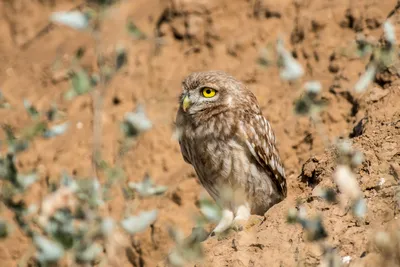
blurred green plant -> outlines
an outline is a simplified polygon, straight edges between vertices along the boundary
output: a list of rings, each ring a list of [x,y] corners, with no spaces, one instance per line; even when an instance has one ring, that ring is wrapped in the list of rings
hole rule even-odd
[[[163,194],[168,188],[169,187],[164,186],[160,186],[154,185],[154,184],[150,177],[146,174],[146,175],[143,181],[138,183],[133,182],[129,182],[128,187],[129,185],[129,188],[134,190],[138,193],[140,197],[144,197]]]
[[[315,191],[316,195],[324,199],[330,203],[337,203],[341,198],[349,200],[349,205],[353,214],[357,220],[361,220],[365,219],[367,212],[367,204],[362,191],[359,186],[355,172],[357,167],[363,163],[363,154],[359,151],[353,148],[349,140],[338,140],[335,144],[337,155],[337,165],[333,173],[332,178],[336,185],[338,190],[331,188],[319,188]],[[398,61],[398,55],[394,27],[388,19],[383,25],[384,36],[383,43],[377,44],[369,41],[362,36],[358,36],[356,43],[357,47],[356,51],[356,55],[360,57],[365,57],[370,55],[370,61],[366,68],[365,72],[356,83],[353,89],[356,93],[364,93],[374,80],[378,72]],[[309,241],[318,242],[323,252],[323,256],[321,261],[321,265],[328,266],[342,266],[342,261],[333,247],[324,240],[329,236],[323,225],[322,215],[318,215],[311,218],[307,218],[305,210],[301,202],[297,208],[292,208],[288,210],[287,222],[293,224],[300,224],[303,228]],[[317,81],[309,81],[304,84],[299,98],[295,100],[294,105],[295,114],[302,116],[307,116],[315,122],[321,136],[325,142],[327,148],[331,147],[328,137],[322,129],[320,114],[324,109],[328,108],[328,103],[321,98],[322,85]],[[277,48],[278,55],[280,55],[281,79],[290,81],[295,80],[301,77],[303,73],[300,65],[283,47],[282,43]],[[336,194],[340,191],[340,195]]]
[[[354,86],[353,90],[357,93],[364,93],[368,88],[371,83],[375,80],[376,74],[389,67],[395,63],[397,63],[399,59],[398,54],[398,50],[396,46],[396,41],[395,30],[393,25],[389,19],[383,23],[383,37],[382,42],[377,43],[368,39],[361,35],[356,41],[356,55],[362,58],[370,55],[370,61],[366,67],[366,71],[362,74],[357,82]]]
[[[0,108],[9,109],[10,107],[10,105],[4,97],[3,93],[2,93],[0,89]]]
[[[102,105],[106,86],[117,72],[121,70],[128,60],[126,48],[117,45],[112,63],[108,65],[100,48],[101,36],[101,23],[107,8],[118,1],[90,1],[98,5],[93,8],[86,8],[82,11],[55,12],[50,17],[51,21],[68,26],[73,29],[87,32],[92,35],[96,42],[98,67],[99,73],[88,73],[78,62],[84,56],[86,48],[79,46],[68,72],[72,88],[64,94],[67,100],[72,100],[77,96],[93,92],[94,106],[94,133],[95,145],[93,153],[95,158],[95,167],[98,172],[104,172],[107,179],[102,185],[99,181],[97,171],[93,178],[76,179],[63,172],[59,184],[49,184],[51,191],[44,197],[39,205],[26,203],[24,196],[32,185],[38,181],[38,174],[34,171],[30,173],[20,173],[15,163],[19,153],[29,149],[29,144],[37,138],[54,138],[68,132],[69,121],[54,124],[64,117],[54,104],[47,111],[39,111],[27,98],[22,102],[32,122],[17,133],[10,125],[1,125],[6,137],[7,152],[6,156],[0,155],[0,177],[2,185],[1,200],[14,214],[14,218],[21,230],[31,238],[36,250],[35,258],[40,266],[52,265],[64,258],[77,264],[92,264],[100,262],[106,265],[108,252],[104,253],[109,238],[119,227],[131,236],[144,230],[157,220],[158,210],[136,212],[136,215],[131,215],[131,208],[127,206],[123,218],[116,220],[104,214],[104,207],[110,198],[110,192],[115,185],[120,185],[127,199],[164,194],[168,187],[155,185],[147,175],[143,182],[126,185],[126,175],[119,161],[114,167],[101,159],[98,146],[101,135],[101,125],[99,119],[102,112]],[[135,112],[127,112],[121,127],[122,137],[120,153],[116,156],[120,159],[140,134],[152,128],[152,122],[147,118],[143,106],[138,106]],[[8,222],[0,218],[0,239],[9,236],[11,227]],[[9,106],[0,94],[1,107]],[[26,261],[31,257],[24,257]]]
[[[199,201],[200,214],[195,215],[193,218],[195,225],[190,235],[185,238],[182,232],[176,228],[170,227],[169,231],[169,235],[176,245],[167,257],[168,264],[175,267],[186,266],[186,264],[195,262],[198,263],[204,259],[204,254],[202,244],[211,234],[205,230],[206,225],[212,223],[218,223],[222,215],[222,211],[219,205],[218,205],[212,200],[204,195],[201,195]]]
[[[147,38],[146,34],[143,33],[136,25],[132,20],[129,20],[127,24],[127,30],[128,32],[134,39],[138,40],[142,40]]]

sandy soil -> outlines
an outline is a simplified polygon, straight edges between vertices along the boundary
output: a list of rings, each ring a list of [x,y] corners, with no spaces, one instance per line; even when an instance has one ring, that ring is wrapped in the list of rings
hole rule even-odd
[[[177,142],[172,137],[181,79],[192,71],[215,69],[225,70],[245,82],[257,96],[264,113],[275,130],[281,155],[288,174],[288,198],[268,211],[263,222],[243,232],[237,233],[224,240],[208,240],[204,242],[206,260],[203,266],[318,266],[322,253],[317,245],[307,242],[300,226],[286,224],[287,211],[299,198],[310,213],[321,212],[329,235],[328,240],[337,250],[340,256],[351,256],[350,266],[382,266],[382,256],[371,241],[375,231],[397,225],[399,209],[396,196],[400,165],[400,93],[397,72],[390,69],[380,75],[365,94],[356,94],[351,90],[369,61],[343,51],[353,51],[355,38],[361,33],[377,41],[382,35],[382,23],[396,5],[396,0],[378,1],[374,0],[352,1],[339,0],[269,1],[207,1],[166,1],[140,0],[122,2],[113,8],[103,33],[105,51],[110,54],[116,44],[122,44],[128,49],[128,63],[112,81],[106,94],[104,116],[103,156],[110,162],[114,160],[117,141],[120,136],[118,124],[126,113],[142,102],[155,128],[143,134],[123,162],[130,181],[141,181],[145,173],[149,173],[155,182],[170,187],[165,195],[142,200],[139,209],[159,208],[160,215],[153,228],[135,237],[135,246],[120,252],[118,266],[155,266],[163,261],[174,244],[167,233],[167,226],[174,225],[188,235],[194,225],[192,215],[198,212],[197,201],[202,190],[191,167],[183,162]],[[0,85],[2,93],[13,109],[0,109],[1,123],[7,123],[19,129],[31,120],[23,107],[23,99],[28,99],[38,110],[45,110],[55,102],[74,126],[64,135],[50,140],[38,139],[18,160],[18,168],[25,171],[40,168],[42,179],[31,188],[28,198],[32,202],[37,201],[46,193],[49,182],[58,180],[62,170],[82,178],[91,174],[92,111],[90,95],[79,96],[72,101],[64,100],[63,95],[71,85],[60,73],[67,68],[76,50],[80,47],[87,49],[81,63],[88,69],[96,69],[93,42],[87,34],[49,23],[48,16],[52,11],[67,10],[82,6],[82,1],[66,0],[27,1],[15,0],[0,2]],[[316,188],[326,186],[334,187],[331,177],[336,162],[332,148],[326,148],[320,135],[309,119],[296,117],[293,112],[293,102],[298,95],[296,87],[280,80],[277,67],[261,67],[257,62],[261,49],[274,42],[282,35],[286,44],[307,71],[302,81],[319,80],[323,86],[323,97],[330,105],[322,114],[323,129],[331,141],[338,137],[351,137],[355,147],[364,153],[365,161],[357,171],[358,180],[367,200],[368,210],[366,222],[361,224],[340,207],[311,196]],[[10,238],[0,241],[0,266],[15,266],[30,246],[29,240],[16,229]],[[150,40],[134,40],[126,33],[127,20],[132,20],[148,36]],[[124,199],[120,192],[115,192],[108,211],[115,217],[122,216]],[[2,206],[0,215],[11,220],[13,215]],[[393,17],[400,33],[400,20],[396,13]],[[57,60],[59,67],[54,72],[53,67]],[[382,186],[378,186],[383,177],[386,181]],[[162,37],[162,45],[155,37]]]

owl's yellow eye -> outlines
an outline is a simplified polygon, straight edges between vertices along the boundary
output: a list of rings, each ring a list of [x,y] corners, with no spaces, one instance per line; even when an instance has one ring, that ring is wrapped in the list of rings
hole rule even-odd
[[[202,91],[203,96],[207,98],[210,98],[215,96],[216,94],[216,90],[215,90],[211,88],[203,88]]]

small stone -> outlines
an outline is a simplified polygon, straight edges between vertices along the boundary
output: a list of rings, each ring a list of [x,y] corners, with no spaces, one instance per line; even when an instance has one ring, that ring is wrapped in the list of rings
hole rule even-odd
[[[328,70],[332,73],[336,73],[338,72],[340,68],[338,64],[339,63],[333,62],[332,61],[329,65]]]
[[[390,90],[384,90],[377,87],[373,87],[375,88],[372,88],[371,92],[368,98],[367,99],[368,102],[376,102],[382,99],[387,95],[388,95],[389,91]]]

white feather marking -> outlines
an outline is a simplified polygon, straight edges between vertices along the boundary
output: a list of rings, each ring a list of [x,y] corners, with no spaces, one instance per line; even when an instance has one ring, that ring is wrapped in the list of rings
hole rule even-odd
[[[201,135],[202,135],[204,131],[203,126],[198,126],[196,130],[196,134],[200,136]]]
[[[228,106],[229,107],[233,106],[232,105],[232,98],[230,95],[227,99],[226,103]]]
[[[264,126],[265,126],[264,118],[260,115],[257,115],[257,119],[260,124]]]
[[[273,157],[272,157],[270,161],[269,162],[269,163],[273,169],[276,169],[276,163]]]
[[[181,140],[181,139],[183,132],[182,128],[178,127],[176,127],[174,132],[172,136],[173,139],[177,140]]]
[[[277,167],[278,172],[284,177],[285,176],[284,169],[282,166],[283,165],[278,164]]]
[[[232,157],[225,157],[223,161],[223,165],[221,170],[220,171],[223,177],[227,177],[231,172],[232,162]]]
[[[249,144],[251,143],[247,140],[246,139],[246,143],[252,155],[258,160],[258,157],[256,153],[252,144]]]
[[[255,131],[254,127],[251,126],[250,129],[251,133],[255,136],[253,137],[257,137],[256,131]]]
[[[230,128],[227,123],[224,127],[223,125],[223,132],[226,136],[227,135],[230,133]]]
[[[236,141],[234,140],[229,140],[228,144],[231,149],[238,149],[236,150],[240,149],[243,150],[242,146]]]
[[[214,131],[215,125],[215,120],[214,119],[210,121],[210,123],[209,127],[211,131]]]

